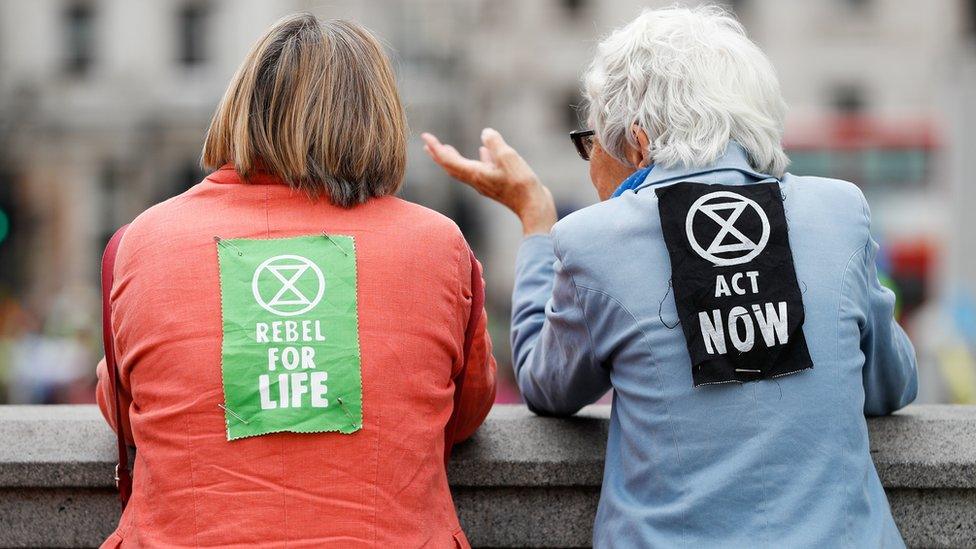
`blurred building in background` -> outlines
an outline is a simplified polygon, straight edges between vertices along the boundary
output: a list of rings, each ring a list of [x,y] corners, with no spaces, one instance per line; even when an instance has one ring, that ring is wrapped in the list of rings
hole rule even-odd
[[[486,264],[491,324],[502,375],[510,377],[507,330],[512,266],[521,231],[513,216],[442,175],[423,155],[417,135],[428,130],[472,155],[482,126],[496,127],[527,158],[554,193],[562,214],[595,202],[585,163],[575,155],[566,133],[581,126],[579,80],[599,37],[635,16],[641,8],[672,4],[664,1],[604,0],[330,0],[7,0],[0,7],[0,335],[0,401],[60,401],[90,398],[91,371],[99,349],[98,269],[101,250],[111,233],[150,205],[187,189],[203,177],[197,161],[212,110],[250,45],[276,17],[303,9],[324,17],[354,17],[379,33],[394,55],[413,136],[404,196],[454,217]],[[976,169],[976,1],[826,0],[740,0],[727,2],[777,67],[791,112],[785,138],[795,173],[844,178],[861,185],[873,208],[876,234],[883,248],[881,266],[900,296],[903,319],[920,351],[924,400],[976,401],[976,245],[970,238],[976,192],[969,180]],[[510,386],[501,398],[517,398]]]

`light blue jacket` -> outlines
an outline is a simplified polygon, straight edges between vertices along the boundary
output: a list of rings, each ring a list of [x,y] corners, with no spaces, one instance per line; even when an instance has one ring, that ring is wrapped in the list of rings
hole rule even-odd
[[[744,186],[768,178],[749,167],[744,151],[734,142],[714,165],[700,169],[654,169],[636,190],[576,212],[557,223],[550,234],[526,237],[518,253],[513,301],[512,340],[516,378],[527,404],[539,414],[570,415],[612,389],[614,393],[604,476],[594,535],[596,547],[853,547],[904,547],[870,455],[865,415],[885,415],[910,403],[917,393],[917,373],[913,345],[893,319],[894,295],[880,285],[875,268],[876,243],[871,239],[869,207],[857,187],[844,181],[787,175],[781,181],[790,240],[805,311],[803,330],[815,368],[773,380],[693,387],[689,356],[670,287],[671,268],[663,237],[654,187],[684,181]]]

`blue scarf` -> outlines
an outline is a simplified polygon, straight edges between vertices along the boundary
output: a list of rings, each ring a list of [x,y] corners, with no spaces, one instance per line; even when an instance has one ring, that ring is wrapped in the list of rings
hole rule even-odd
[[[622,182],[612,195],[611,198],[615,198],[630,190],[634,190],[641,185],[652,170],[654,166],[652,165],[646,168],[639,169]]]

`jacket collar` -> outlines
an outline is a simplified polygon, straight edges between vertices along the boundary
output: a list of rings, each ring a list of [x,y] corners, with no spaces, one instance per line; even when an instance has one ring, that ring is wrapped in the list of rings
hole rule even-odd
[[[248,178],[244,179],[236,170],[233,164],[227,163],[206,177],[206,179],[214,183],[229,184],[240,184],[245,183],[255,185],[272,185],[274,184],[283,185],[286,183],[282,179],[260,167],[252,172]]]
[[[747,153],[737,142],[729,141],[724,154],[708,166],[692,167],[681,165],[667,168],[656,164],[640,185],[636,187],[635,192],[652,186],[692,179],[696,176],[714,172],[731,170],[740,172],[757,180],[770,179],[771,175],[758,172],[750,166]]]

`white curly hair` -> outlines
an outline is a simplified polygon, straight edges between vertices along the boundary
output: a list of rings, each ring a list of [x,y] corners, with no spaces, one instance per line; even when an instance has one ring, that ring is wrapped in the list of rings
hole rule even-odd
[[[667,167],[678,165],[693,167],[707,166],[723,154],[732,139],[746,150],[751,166],[758,171],[781,177],[789,162],[781,143],[786,107],[773,66],[760,48],[747,37],[743,27],[731,14],[715,5],[694,8],[678,7],[647,10],[627,25],[614,31],[599,43],[596,55],[583,77],[583,91],[589,122],[604,149],[615,158],[627,164],[624,153],[627,145],[638,146],[631,127],[635,124],[647,132],[649,140],[649,154],[654,163]]]

